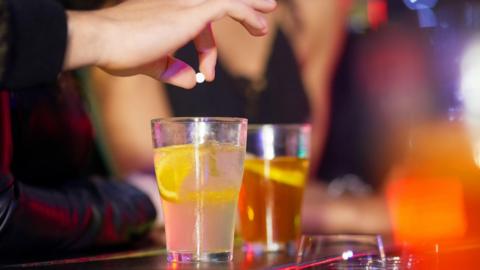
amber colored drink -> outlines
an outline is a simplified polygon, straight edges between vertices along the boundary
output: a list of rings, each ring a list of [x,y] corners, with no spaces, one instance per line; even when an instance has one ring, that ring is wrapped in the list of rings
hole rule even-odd
[[[240,230],[244,241],[249,244],[262,246],[264,250],[273,251],[282,249],[289,243],[297,239],[300,233],[300,220],[302,197],[308,169],[308,159],[293,157],[276,157],[271,160],[267,160],[253,157],[245,160],[243,183],[240,192],[238,210],[239,208]]]

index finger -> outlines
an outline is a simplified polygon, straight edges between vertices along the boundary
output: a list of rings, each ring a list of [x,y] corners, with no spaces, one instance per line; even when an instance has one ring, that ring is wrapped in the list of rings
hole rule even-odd
[[[261,13],[265,13],[273,11],[276,6],[276,2],[271,0],[208,0],[196,8],[199,15],[204,16],[203,19],[209,22],[219,19],[228,15],[228,16],[241,23],[251,34],[257,36],[267,34],[267,27],[266,20]]]
[[[194,40],[194,43],[198,54],[199,62],[199,70],[204,74],[207,81],[212,81],[215,76],[215,69],[217,58],[217,50],[214,37],[210,22],[199,34]]]

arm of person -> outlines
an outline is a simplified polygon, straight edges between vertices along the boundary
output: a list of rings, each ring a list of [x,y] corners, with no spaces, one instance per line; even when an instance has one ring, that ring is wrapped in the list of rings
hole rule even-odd
[[[331,81],[333,77],[339,54],[341,53],[345,35],[345,26],[349,8],[344,1],[308,1],[294,0],[301,18],[302,29],[292,34],[297,55],[301,64],[303,80],[309,95],[310,105],[312,109],[312,138],[311,171],[316,172],[315,167],[321,159],[321,155],[326,138],[330,108],[330,97]],[[335,197],[328,193],[327,188],[312,178],[306,185],[302,213],[302,228],[304,232],[316,234],[321,233],[379,233],[386,234],[390,233],[390,225],[388,221],[388,214],[382,193],[373,193],[367,196],[361,197],[350,195]]]
[[[65,68],[72,68],[92,64],[97,65],[114,75],[127,76],[140,73],[147,75],[159,80],[186,88],[192,88],[196,83],[194,69],[182,61],[168,55],[191,40],[195,41],[200,62],[199,68],[205,75],[207,80],[214,80],[214,68],[217,54],[213,35],[210,26],[210,22],[228,15],[241,22],[252,35],[262,35],[266,33],[267,27],[264,19],[259,12],[267,12],[275,9],[275,1],[269,0],[199,0],[177,1],[127,1],[113,7],[91,12],[69,12],[69,40],[66,55]],[[128,39],[123,38],[124,33],[128,33]]]
[[[200,69],[206,76],[207,80],[213,80],[217,53],[213,36],[210,27],[210,22],[225,16],[229,16],[242,23],[252,35],[262,35],[266,33],[267,27],[261,12],[269,12],[277,6],[274,0],[208,0],[164,1],[147,0],[143,1],[126,1],[113,7],[92,11],[66,11],[52,0],[5,0],[9,15],[2,22],[3,27],[8,29],[8,39],[2,42],[7,44],[4,62],[5,68],[2,80],[3,85],[11,89],[19,88],[50,81],[57,76],[58,68],[71,69],[89,65],[97,65],[115,75],[127,76],[137,74],[145,74],[154,78],[186,88],[195,86],[195,73],[192,67],[168,54],[193,39],[196,43],[200,60]]]
[[[287,28],[293,38],[293,43],[297,57],[300,63],[302,78],[307,91],[311,110],[312,136],[311,147],[312,151],[311,156],[312,172],[316,171],[316,165],[320,162],[324,144],[326,139],[330,109],[330,94],[331,82],[337,61],[342,49],[345,34],[344,30],[349,7],[342,1],[312,1],[292,0],[296,7],[301,26],[299,30],[291,26]]]

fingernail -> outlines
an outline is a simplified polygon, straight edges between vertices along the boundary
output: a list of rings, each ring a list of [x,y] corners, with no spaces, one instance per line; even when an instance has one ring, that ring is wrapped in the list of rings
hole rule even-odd
[[[276,0],[264,0],[264,1],[272,4],[276,4]]]

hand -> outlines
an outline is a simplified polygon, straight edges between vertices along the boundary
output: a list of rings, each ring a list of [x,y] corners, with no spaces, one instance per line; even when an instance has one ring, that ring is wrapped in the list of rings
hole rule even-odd
[[[173,52],[191,40],[195,43],[199,58],[199,70],[204,73],[207,81],[214,80],[217,54],[214,38],[211,30],[210,23],[223,17],[229,16],[241,23],[252,35],[260,36],[266,34],[267,30],[266,20],[261,13],[271,12],[276,6],[275,0],[130,0],[113,7],[95,11],[83,12],[68,11],[69,39],[64,68],[69,69],[87,65],[96,65],[114,75],[125,76],[137,74],[144,74],[165,82],[186,88],[191,88],[196,84],[194,69],[182,61],[171,56]]]

